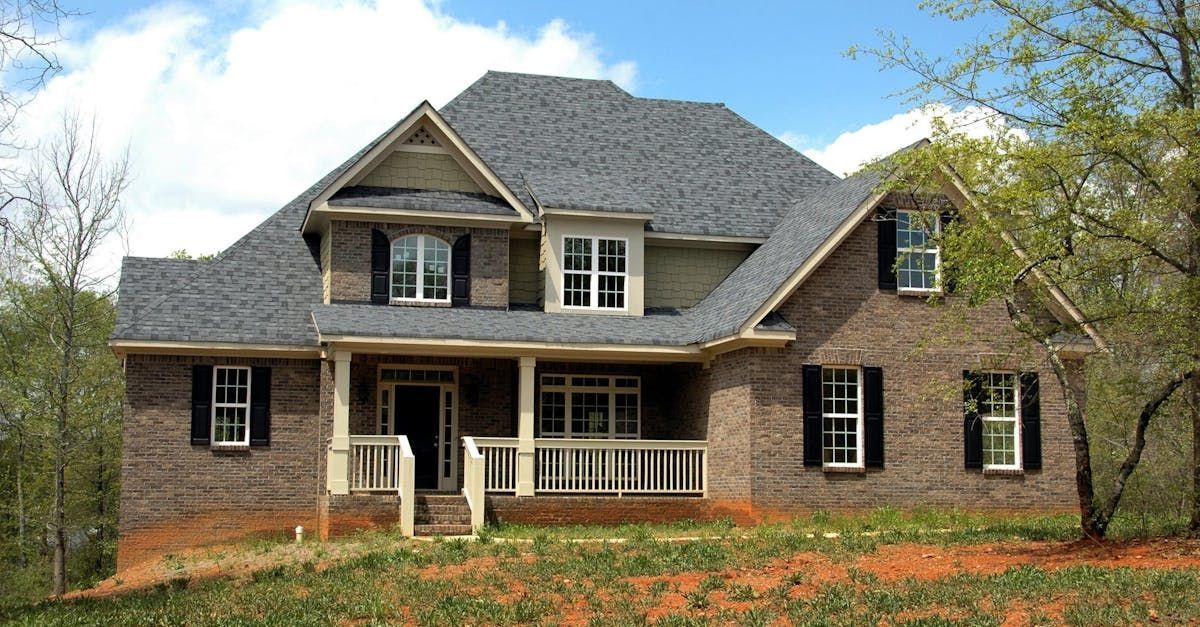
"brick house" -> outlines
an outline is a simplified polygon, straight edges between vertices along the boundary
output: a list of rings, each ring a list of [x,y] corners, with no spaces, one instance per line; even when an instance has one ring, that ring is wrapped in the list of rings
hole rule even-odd
[[[405,533],[467,533],[485,521],[608,522],[729,516],[744,522],[805,511],[885,505],[1060,509],[1073,502],[1073,458],[1062,393],[1040,350],[1014,333],[1001,304],[964,308],[944,286],[937,237],[963,196],[951,188],[918,194],[883,193],[879,170],[840,179],[719,104],[636,98],[606,81],[489,72],[440,110],[424,103],[212,261],[127,258],[123,265],[113,349],[123,358],[127,381],[119,555],[121,568],[174,548],[301,526],[329,535],[364,526],[399,524]],[[1089,343],[1072,339],[1061,354],[1078,364]]]

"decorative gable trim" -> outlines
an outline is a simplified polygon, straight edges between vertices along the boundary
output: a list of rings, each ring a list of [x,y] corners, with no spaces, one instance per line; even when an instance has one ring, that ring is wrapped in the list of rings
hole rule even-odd
[[[382,137],[356,161],[347,168],[310,201],[301,232],[309,232],[312,228],[313,212],[327,207],[327,201],[340,189],[352,185],[398,148],[411,147],[423,151],[420,144],[406,144],[407,140],[423,130],[458,161],[460,166],[487,192],[503,199],[515,208],[524,222],[533,222],[534,215],[485,162],[463,141],[428,101],[424,101]]]

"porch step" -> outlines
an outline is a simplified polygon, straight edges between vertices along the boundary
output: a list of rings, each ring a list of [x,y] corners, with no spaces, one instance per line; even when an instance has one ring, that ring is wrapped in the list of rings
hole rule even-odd
[[[414,524],[414,533],[418,536],[453,536],[472,535],[472,529],[470,523],[466,524]]]
[[[464,496],[460,494],[418,494],[414,495],[414,532],[418,535],[470,535],[472,531],[470,509]]]

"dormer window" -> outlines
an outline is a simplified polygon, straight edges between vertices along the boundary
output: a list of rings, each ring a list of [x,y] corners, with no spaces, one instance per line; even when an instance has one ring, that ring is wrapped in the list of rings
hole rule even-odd
[[[565,308],[588,309],[625,310],[627,306],[628,272],[627,239],[573,236],[564,236],[563,241],[563,288],[562,303]]]
[[[450,301],[449,286],[450,246],[442,240],[429,235],[410,235],[393,240],[391,247],[390,294],[392,302],[404,302],[409,301],[446,303]]]

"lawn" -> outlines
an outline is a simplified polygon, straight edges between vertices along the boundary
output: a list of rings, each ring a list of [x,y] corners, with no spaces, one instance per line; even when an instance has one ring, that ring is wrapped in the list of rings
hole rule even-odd
[[[1179,623],[1200,619],[1200,542],[1161,536],[1172,524],[1123,519],[1115,530],[1118,539],[1102,543],[1077,539],[1073,516],[1019,517],[972,515],[957,512],[880,510],[861,516],[815,515],[780,524],[744,529],[721,523],[565,528],[498,527],[487,530],[478,541],[411,541],[386,532],[367,533],[334,542],[305,544],[259,543],[163,560],[163,583],[140,592],[0,609],[0,619],[14,624],[369,624],[373,623],[671,625],[733,624],[940,625]],[[254,567],[226,568],[218,579],[197,565],[206,560]]]

